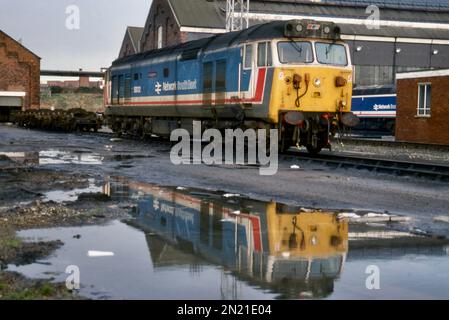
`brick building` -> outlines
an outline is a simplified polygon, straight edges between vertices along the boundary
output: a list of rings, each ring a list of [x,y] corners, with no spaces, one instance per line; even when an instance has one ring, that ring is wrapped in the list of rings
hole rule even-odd
[[[202,38],[217,34],[227,32],[224,28],[225,20],[225,11],[223,11],[222,4],[216,1],[204,0],[153,0],[144,28],[128,27],[122,44],[119,57],[127,56],[139,52],[152,50]],[[138,41],[132,40],[140,32],[141,35]],[[135,52],[133,44],[139,49]]]
[[[444,70],[436,70],[406,73],[399,73],[397,76],[397,109],[396,132],[396,140],[400,141],[430,144],[440,144],[449,145],[449,69]]]
[[[87,77],[80,77],[80,80],[55,81],[51,80],[47,81],[47,86],[52,87],[59,87],[67,89],[89,88],[96,88],[101,89],[103,86],[103,82],[102,80],[98,81],[92,81]]]
[[[127,27],[125,34],[120,51],[119,55],[119,59],[120,58],[138,53],[139,53],[141,49],[140,44],[140,40],[142,36],[144,28],[134,27]]]
[[[40,58],[20,43],[9,36],[0,29],[0,121],[8,121],[11,111],[15,109],[18,110],[22,109],[39,108],[40,100]]]

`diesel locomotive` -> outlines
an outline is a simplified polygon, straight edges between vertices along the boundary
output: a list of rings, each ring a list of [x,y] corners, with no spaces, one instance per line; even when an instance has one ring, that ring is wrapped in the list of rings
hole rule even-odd
[[[318,153],[324,148],[330,148],[330,139],[342,126],[356,126],[359,120],[351,111],[352,87],[352,68],[348,45],[341,40],[339,27],[333,23],[308,20],[277,21],[256,25],[244,30],[219,35],[174,46],[141,53],[116,60],[106,73],[105,112],[110,128],[117,134],[169,136],[174,129],[182,128],[192,132],[192,121],[201,121],[203,129],[213,128],[221,130],[228,129],[278,129],[280,150],[285,150],[292,146],[304,146],[312,153]]]

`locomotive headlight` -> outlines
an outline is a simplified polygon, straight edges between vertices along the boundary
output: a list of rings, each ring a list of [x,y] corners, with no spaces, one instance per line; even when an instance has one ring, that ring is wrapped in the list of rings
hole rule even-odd
[[[298,32],[302,32],[303,30],[303,26],[301,24],[297,24],[299,25],[296,25],[296,31]]]
[[[321,80],[318,78],[317,77],[314,81],[314,85],[317,87],[320,87],[321,85]]]
[[[327,26],[324,28],[324,32],[325,34],[329,34],[330,32],[331,31],[329,26]]]

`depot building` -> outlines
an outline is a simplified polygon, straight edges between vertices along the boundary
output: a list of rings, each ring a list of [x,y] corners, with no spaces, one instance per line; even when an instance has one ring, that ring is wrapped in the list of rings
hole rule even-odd
[[[20,43],[2,31],[0,29],[0,122],[5,122],[10,120],[11,114],[15,111],[19,110],[38,109],[40,102],[40,58],[35,54]]]
[[[406,73],[401,73],[397,75],[397,109],[396,132],[396,140],[406,142],[433,144],[449,145],[449,69],[444,70],[435,70]]]
[[[277,20],[306,19],[335,22],[341,27],[343,39],[350,45],[355,74],[354,81],[356,87],[387,85],[395,86],[397,72],[449,68],[449,4],[444,0],[425,1],[419,0],[404,0],[400,1],[386,0],[324,0],[320,1],[282,0],[250,0],[249,21],[251,25]],[[178,44],[226,32],[226,0],[153,0],[145,26],[127,27],[118,57]],[[377,5],[379,18],[375,23],[370,22],[376,13],[367,8],[371,5]]]

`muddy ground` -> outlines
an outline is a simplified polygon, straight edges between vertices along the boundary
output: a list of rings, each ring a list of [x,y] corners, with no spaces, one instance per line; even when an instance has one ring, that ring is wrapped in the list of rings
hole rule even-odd
[[[0,299],[81,299],[76,293],[69,291],[63,283],[54,283],[50,280],[35,280],[27,279],[19,274],[6,271],[8,265],[18,266],[31,264],[50,255],[57,249],[64,245],[61,241],[41,242],[24,242],[16,236],[16,231],[29,229],[103,224],[114,219],[121,219],[127,216],[128,209],[121,204],[122,208],[115,204],[104,193],[89,193],[77,195],[78,201],[67,203],[60,203],[42,200],[46,192],[54,190],[62,191],[88,187],[89,181],[86,175],[63,171],[59,170],[55,171],[33,167],[24,167],[3,156],[3,169],[0,165]]]
[[[29,243],[24,243],[21,239],[17,238],[15,229],[4,222],[0,227],[0,299],[52,299],[50,298],[65,299],[75,297],[61,284],[54,284],[47,281],[39,281],[27,279],[18,273],[4,271],[10,263],[17,266],[29,264],[47,256],[56,249],[63,245],[61,241]]]
[[[118,139],[106,134],[62,134],[25,130],[0,124],[0,264],[4,270],[9,264],[24,265],[43,258],[51,254],[64,243],[52,242],[26,243],[16,237],[16,231],[28,229],[105,224],[109,221],[128,218],[134,204],[130,202],[115,202],[107,196],[104,184],[108,177],[123,177],[135,181],[165,186],[200,188],[204,190],[220,190],[266,201],[274,200],[283,203],[320,209],[350,210],[361,210],[401,214],[411,218],[410,227],[443,236],[449,236],[449,225],[444,222],[436,222],[434,217],[449,216],[449,186],[444,183],[409,177],[400,177],[357,170],[343,169],[334,169],[289,158],[280,158],[279,171],[275,176],[259,176],[257,167],[245,166],[216,166],[198,165],[176,166],[171,163],[169,155],[171,143],[159,140],[139,141]],[[64,284],[26,279],[19,275],[3,270],[0,274],[0,299],[63,299],[80,298],[67,290]],[[364,153],[363,147],[357,146],[357,153]],[[374,152],[371,147],[365,150],[367,154]]]

